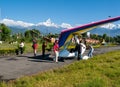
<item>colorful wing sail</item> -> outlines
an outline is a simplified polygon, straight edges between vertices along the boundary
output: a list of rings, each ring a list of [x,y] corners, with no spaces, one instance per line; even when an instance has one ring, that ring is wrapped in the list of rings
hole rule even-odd
[[[118,17],[111,18],[104,20],[100,21],[87,24],[86,24],[82,26],[80,26],[73,28],[65,30],[62,31],[59,38],[59,46],[62,47],[66,42],[70,41],[74,34],[79,33],[77,34],[81,34],[96,28],[97,27],[102,25],[105,24],[112,22],[114,22],[120,20],[120,16]]]

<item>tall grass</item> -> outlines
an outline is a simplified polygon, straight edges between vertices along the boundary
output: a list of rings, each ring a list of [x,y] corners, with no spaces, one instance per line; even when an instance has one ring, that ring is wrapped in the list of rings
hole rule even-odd
[[[65,66],[62,68],[60,68],[48,71],[48,72],[41,73],[33,76],[28,76],[21,78],[20,78],[15,81],[11,81],[7,83],[3,82],[0,83],[0,87],[120,87],[120,51],[113,51],[115,52],[110,52],[105,54],[99,55],[87,60],[83,60],[77,61],[69,65]]]

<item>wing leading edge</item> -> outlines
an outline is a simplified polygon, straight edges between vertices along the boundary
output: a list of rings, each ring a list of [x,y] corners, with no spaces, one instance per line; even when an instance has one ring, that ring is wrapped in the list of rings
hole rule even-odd
[[[120,20],[120,16],[112,18],[111,18],[104,20],[100,21],[87,24],[86,24],[82,26],[80,26],[73,28],[65,30],[62,31],[59,38],[59,46],[61,47],[68,41],[70,41],[73,36],[74,33],[78,33],[81,34],[96,28],[97,27],[102,25],[105,24],[112,22],[114,22]]]

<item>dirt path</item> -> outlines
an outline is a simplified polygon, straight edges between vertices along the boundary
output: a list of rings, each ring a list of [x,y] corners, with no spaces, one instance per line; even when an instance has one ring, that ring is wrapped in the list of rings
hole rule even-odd
[[[47,53],[46,58],[43,59],[41,56],[41,55],[40,53],[37,57],[33,57],[33,54],[26,54],[22,56],[17,56],[5,57],[1,57],[0,60],[0,80],[10,80],[22,77],[22,76],[34,74],[48,70],[55,68],[57,68],[71,63],[77,60],[75,59],[64,60],[66,61],[64,62],[55,63],[51,60],[53,59],[48,57],[50,55],[48,54]],[[106,48],[108,47],[103,48],[95,49],[94,54],[95,55],[104,53],[109,51],[116,50],[120,50],[120,46],[116,46],[118,47],[110,47]]]

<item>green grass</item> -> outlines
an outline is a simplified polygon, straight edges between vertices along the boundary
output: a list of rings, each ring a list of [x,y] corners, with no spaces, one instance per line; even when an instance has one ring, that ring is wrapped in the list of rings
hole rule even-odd
[[[65,66],[62,68],[51,70],[47,72],[45,72],[32,76],[28,76],[21,78],[20,78],[15,81],[11,81],[7,83],[3,82],[0,83],[0,87],[120,87],[120,51],[113,51],[115,52],[111,52],[104,54],[96,56],[91,59],[87,60],[83,60],[77,61],[69,65]]]

